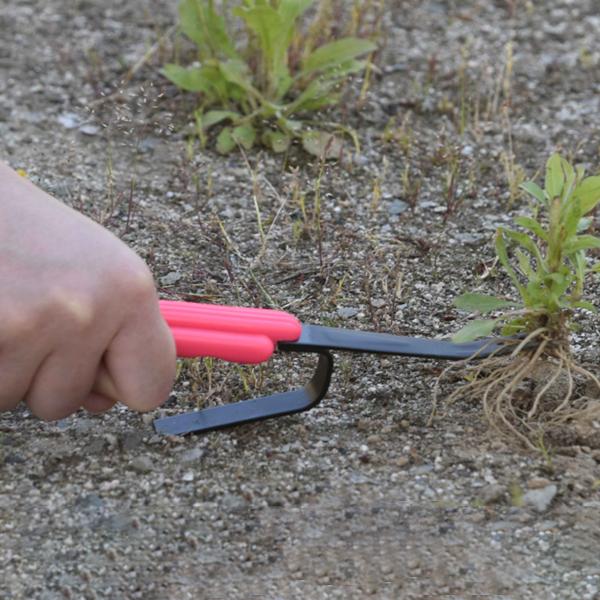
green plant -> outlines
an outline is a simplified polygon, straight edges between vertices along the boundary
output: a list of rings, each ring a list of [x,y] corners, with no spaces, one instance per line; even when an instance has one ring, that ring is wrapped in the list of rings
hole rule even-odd
[[[600,176],[585,177],[582,167],[575,168],[557,153],[547,161],[544,190],[531,180],[521,186],[533,199],[533,210],[531,216],[519,216],[514,221],[522,230],[499,228],[495,240],[498,261],[518,292],[519,300],[513,300],[477,293],[465,293],[454,300],[457,308],[481,314],[496,313],[490,318],[472,320],[453,337],[454,342],[464,342],[499,332],[505,337],[507,353],[494,354],[483,360],[467,360],[458,366],[467,368],[464,374],[467,383],[448,396],[450,401],[463,397],[480,397],[483,401],[484,411],[494,429],[505,434],[514,434],[533,450],[548,449],[544,439],[544,433],[577,417],[590,417],[598,411],[597,404],[587,402],[588,382],[600,392],[600,379],[577,363],[571,355],[570,332],[574,329],[573,316],[576,309],[596,310],[584,296],[584,285],[588,274],[600,272],[600,263],[590,264],[588,250],[600,248],[600,238],[585,233],[592,221],[587,216],[600,201]],[[434,411],[438,390],[436,385]]]
[[[313,47],[315,34],[301,36],[299,21],[315,0],[242,0],[230,10],[225,2],[218,9],[215,0],[182,0],[179,7],[181,30],[197,45],[198,63],[186,68],[172,63],[164,67],[163,74],[181,89],[200,94],[200,105],[195,112],[196,132],[205,141],[207,131],[218,124],[222,126],[217,138],[217,151],[226,154],[238,146],[248,149],[260,141],[275,152],[285,152],[293,139],[300,139],[306,150],[318,155],[331,155],[339,150],[339,141],[333,134],[340,132],[350,135],[356,143],[356,136],[352,130],[338,123],[316,123],[306,118],[307,114],[335,104],[339,101],[343,84],[348,76],[360,72],[368,62],[361,58],[373,52],[376,46],[372,41],[355,37],[338,39]]]
[[[532,196],[535,204],[532,216],[519,216],[514,221],[524,232],[500,227],[496,235],[496,253],[500,263],[519,293],[520,301],[512,301],[476,293],[463,294],[454,301],[458,308],[482,314],[508,308],[516,309],[491,319],[472,321],[454,336],[454,341],[466,341],[490,334],[501,327],[503,335],[528,334],[541,328],[560,341],[567,336],[573,311],[579,307],[595,311],[593,304],[583,298],[586,274],[600,271],[600,261],[590,267],[586,251],[600,247],[600,238],[585,233],[592,221],[587,216],[600,201],[600,176],[585,177],[582,167],[576,169],[557,153],[547,161],[544,190],[531,180],[521,185],[522,189]]]

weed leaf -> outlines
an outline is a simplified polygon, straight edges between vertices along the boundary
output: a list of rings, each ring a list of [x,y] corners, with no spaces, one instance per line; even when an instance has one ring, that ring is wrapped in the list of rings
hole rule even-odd
[[[589,311],[595,314],[597,313],[597,309],[596,309],[595,305],[588,301],[581,300],[572,304],[573,307],[577,308],[581,308]]]
[[[206,130],[215,125],[225,120],[232,120],[234,121],[242,116],[239,113],[231,111],[219,110],[213,110],[200,115],[200,119],[201,127]]]
[[[541,239],[548,242],[548,235],[539,222],[530,217],[520,216],[514,219],[515,223],[526,229],[527,229],[536,235]]]
[[[546,203],[546,198],[544,192],[536,183],[532,181],[528,181],[520,185],[520,188],[527,192],[541,203],[543,204]]]
[[[481,337],[485,337],[490,335],[496,327],[498,323],[498,319],[487,319],[483,320],[475,320],[470,322],[452,336],[452,341],[455,343],[462,343],[469,342]]]
[[[217,138],[217,151],[221,154],[227,154],[231,152],[236,146],[236,142],[232,134],[232,127],[226,127],[222,129]]]
[[[574,197],[580,200],[581,204],[581,209],[582,215],[589,213],[600,201],[600,176],[593,176],[585,179],[576,187],[573,193]]]
[[[454,301],[455,306],[460,309],[471,312],[479,312],[483,314],[497,310],[508,308],[512,308],[516,306],[516,303],[495,297],[477,293],[465,293],[455,298]]]
[[[372,42],[363,39],[350,37],[331,42],[319,47],[309,55],[304,64],[302,74],[305,75],[318,71],[324,71],[348,62],[359,56],[372,52],[377,47]]]
[[[561,157],[558,153],[554,153],[548,160],[546,165],[545,188],[551,199],[561,196],[565,180],[565,176],[563,170],[562,161]]]
[[[564,250],[566,254],[572,254],[581,250],[594,249],[600,248],[600,238],[592,235],[581,235],[575,237],[572,241],[566,244]]]
[[[277,131],[266,131],[263,136],[263,142],[269,147],[276,153],[282,153],[286,151],[289,147],[291,142],[291,138],[284,133]]]
[[[162,70],[162,74],[179,87],[187,91],[198,92],[203,92],[209,94],[212,92],[212,83],[206,76],[204,69],[200,67],[186,68],[173,64],[167,64]]]
[[[246,124],[235,127],[232,132],[232,137],[236,143],[239,143],[245,150],[249,150],[253,147],[256,137],[256,132],[253,126],[248,124]]]

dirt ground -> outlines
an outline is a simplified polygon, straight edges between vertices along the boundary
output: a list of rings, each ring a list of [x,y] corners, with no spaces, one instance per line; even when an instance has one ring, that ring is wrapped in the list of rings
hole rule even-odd
[[[492,232],[526,205],[513,191],[522,176],[533,177],[556,146],[593,173],[600,169],[600,16],[596,0],[387,1],[385,46],[362,108],[352,87],[337,117],[358,129],[361,153],[321,167],[296,148],[284,159],[259,151],[224,158],[188,143],[188,117],[194,99],[178,94],[159,74],[159,66],[172,58],[174,38],[168,35],[130,79],[128,72],[176,21],[176,3],[156,0],[0,0],[0,156],[47,190],[110,228],[149,262],[163,297],[284,308],[307,322],[441,338],[458,329],[466,317],[452,307],[452,297],[470,288],[510,291],[497,270],[482,279],[493,259]],[[194,437],[166,438],[153,433],[152,418],[275,390],[306,380],[309,367],[281,357],[261,369],[186,362],[172,396],[161,409],[143,417],[118,407],[101,417],[79,414],[54,424],[39,423],[23,410],[0,416],[0,598],[245,599],[411,598],[600,599],[600,436],[598,423],[559,442],[546,455],[529,453],[489,437],[476,405],[457,403],[429,428],[433,381],[444,366],[440,362],[339,354],[332,389],[320,407],[304,414]],[[600,327],[592,313],[582,312],[573,342],[578,358],[598,371]],[[254,190],[267,238],[261,239],[255,209]],[[321,229],[312,218],[318,198],[321,204]],[[304,196],[309,217],[302,216],[297,196]],[[599,285],[590,283],[591,299],[598,298]]]

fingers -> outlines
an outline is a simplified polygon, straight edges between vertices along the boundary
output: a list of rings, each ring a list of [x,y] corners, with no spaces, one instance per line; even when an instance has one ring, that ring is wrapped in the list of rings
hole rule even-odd
[[[44,360],[39,368],[31,385],[25,396],[24,400],[31,412],[36,416],[44,420],[54,420],[64,418],[79,409],[92,390],[101,356],[95,355],[85,348],[76,347],[63,351],[57,351]]]
[[[99,377],[101,393],[118,399],[132,409],[140,411],[150,410],[162,404],[168,397],[174,381],[176,369],[176,357],[174,340],[170,330],[160,314],[158,303],[154,301],[146,311],[141,311],[123,327],[112,341],[104,358],[104,364],[108,373],[109,381],[104,374]]]
[[[101,413],[109,410],[115,405],[117,401],[113,398],[107,397],[97,393],[92,392],[83,402],[83,408],[89,412],[95,414]]]
[[[26,347],[17,349],[7,353],[0,353],[0,412],[14,409],[19,404],[26,393],[35,377],[38,367],[43,361],[43,356],[35,356],[34,350]]]

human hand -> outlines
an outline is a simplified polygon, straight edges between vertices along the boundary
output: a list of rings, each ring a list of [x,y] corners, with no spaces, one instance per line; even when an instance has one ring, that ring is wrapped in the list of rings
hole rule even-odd
[[[21,401],[25,402],[33,414],[45,420],[60,419],[83,407],[92,412],[101,412],[119,400],[134,410],[149,410],[161,404],[168,396],[175,374],[175,349],[172,336],[160,313],[153,279],[145,263],[123,243],[99,225],[56,200],[0,162],[0,411],[11,410]]]

